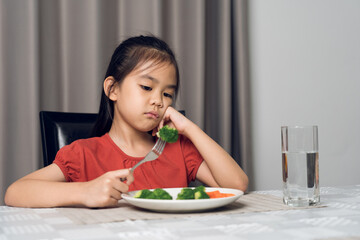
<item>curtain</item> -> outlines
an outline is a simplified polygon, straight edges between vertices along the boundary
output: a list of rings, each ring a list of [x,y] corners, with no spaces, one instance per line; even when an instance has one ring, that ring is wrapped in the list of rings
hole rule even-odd
[[[0,199],[2,204],[6,188],[15,180],[41,167],[42,163],[41,146],[38,114],[40,110],[80,112],[97,112],[99,104],[102,81],[113,50],[123,40],[134,35],[151,33],[164,39],[173,49],[178,59],[181,79],[180,90],[176,105],[177,109],[186,109],[186,115],[228,151],[245,170],[249,169],[251,156],[250,135],[249,81],[248,76],[246,13],[247,7],[245,0],[109,0],[0,0]]]

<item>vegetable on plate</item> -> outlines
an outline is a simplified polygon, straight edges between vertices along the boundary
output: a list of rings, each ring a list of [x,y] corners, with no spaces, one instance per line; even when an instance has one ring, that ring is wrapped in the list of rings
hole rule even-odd
[[[172,198],[172,197],[168,192],[163,189],[159,188],[157,188],[152,191],[147,189],[139,190],[134,196],[134,198],[152,199],[158,199],[167,200],[171,200]]]
[[[199,186],[193,189],[191,188],[183,188],[179,194],[177,196],[177,200],[181,200],[198,199],[208,199],[210,198],[206,192],[205,191],[205,187],[203,186]]]
[[[219,198],[230,197],[235,196],[235,194],[229,193],[221,193],[219,190],[206,192],[206,188],[203,186],[199,186],[195,188],[185,187],[187,188],[182,188],[181,190],[178,194],[176,200],[185,200],[208,199],[214,199]],[[161,188],[157,188],[152,191],[147,189],[141,190],[135,193],[134,198],[153,199],[171,200],[173,199],[171,195],[165,190]]]
[[[230,197],[235,196],[235,194],[229,193],[222,193],[218,190],[214,191],[208,192],[206,192],[212,200],[214,198],[219,198]]]

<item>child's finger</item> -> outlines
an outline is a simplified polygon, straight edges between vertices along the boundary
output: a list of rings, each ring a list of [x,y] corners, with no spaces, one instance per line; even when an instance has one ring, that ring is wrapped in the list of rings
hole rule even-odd
[[[130,173],[130,170],[128,169],[119,169],[121,170],[116,170],[111,172],[112,176],[117,179],[118,179],[122,182],[125,182],[126,183],[127,178]]]
[[[164,125],[164,117],[160,122],[157,130],[159,131],[159,129],[161,129]]]
[[[134,181],[134,177],[132,173],[130,172],[128,176],[127,175],[127,179],[126,184],[129,185]]]
[[[160,129],[159,126],[159,125],[153,129],[152,132],[152,136],[156,136],[156,134],[159,130]]]
[[[122,178],[126,177],[130,174],[130,170],[128,169],[122,169],[118,170],[112,171],[114,177],[118,178]]]
[[[157,128],[154,128],[152,131],[152,136],[155,136],[157,131]]]
[[[118,200],[122,198],[121,195],[123,191],[122,192],[121,189],[117,189],[120,187],[118,186],[113,186],[113,188],[111,192],[110,191],[110,196],[113,198]],[[128,192],[126,191],[124,191],[124,192]]]
[[[127,183],[125,184],[130,185],[134,180],[133,174],[132,174],[130,170],[132,169],[130,168],[128,169],[122,169],[114,171],[115,177],[119,179],[123,183]]]
[[[119,203],[118,202],[119,199],[118,199],[111,197],[108,202],[106,206],[103,207],[117,207]]]
[[[176,128],[174,124],[171,122],[170,121],[167,125],[171,128]]]

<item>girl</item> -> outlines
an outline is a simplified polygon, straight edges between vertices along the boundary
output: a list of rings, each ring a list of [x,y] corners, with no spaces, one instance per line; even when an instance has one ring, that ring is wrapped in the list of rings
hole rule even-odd
[[[211,187],[223,187],[239,189],[245,191],[248,184],[247,176],[230,155],[208,136],[196,125],[172,107],[171,108],[179,87],[179,71],[174,54],[165,42],[153,36],[139,36],[127,39],[118,46],[113,55],[104,80],[98,119],[94,129],[95,137],[76,141],[71,144],[60,149],[53,163],[18,180],[8,187],[5,197],[5,203],[10,206],[31,207],[83,206],[88,207],[108,207],[117,205],[122,193],[135,190],[153,188],[186,187],[192,181],[196,179]],[[155,134],[163,125],[168,125],[177,129],[180,135],[177,143],[167,143],[162,154],[158,159],[143,164],[136,169],[132,175],[129,170],[151,150],[156,140]],[[126,178],[124,182],[120,180]]]

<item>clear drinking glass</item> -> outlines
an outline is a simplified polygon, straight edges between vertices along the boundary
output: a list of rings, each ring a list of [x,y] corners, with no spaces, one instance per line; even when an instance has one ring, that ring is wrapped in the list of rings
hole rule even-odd
[[[319,175],[319,163],[318,140],[318,126],[282,126],[281,129],[282,153],[282,164],[283,186],[283,200],[285,204],[292,206],[304,206],[315,205],[320,202]]]

